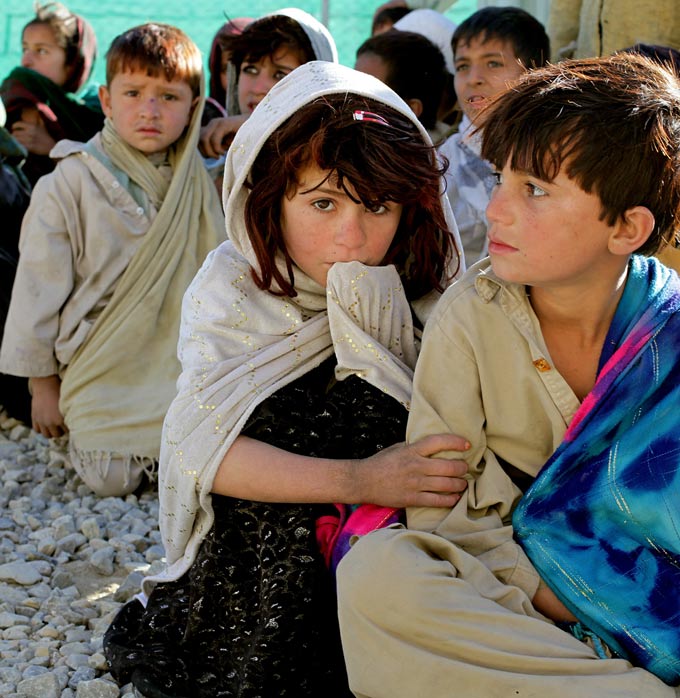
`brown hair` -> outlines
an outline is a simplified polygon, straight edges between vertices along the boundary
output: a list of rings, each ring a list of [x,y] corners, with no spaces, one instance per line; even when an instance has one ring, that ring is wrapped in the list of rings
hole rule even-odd
[[[108,87],[116,75],[124,72],[145,71],[147,75],[154,77],[162,75],[169,81],[181,80],[188,83],[195,98],[199,95],[202,70],[202,61],[200,51],[194,42],[181,30],[171,25],[156,23],[147,23],[129,29],[114,39],[106,55],[106,79]]]
[[[501,169],[509,161],[511,169],[526,171],[545,181],[552,181],[561,169],[585,191],[597,193],[602,203],[601,219],[612,225],[629,209],[638,205],[647,207],[655,217],[655,230],[637,252],[650,255],[677,236],[680,225],[680,86],[675,75],[646,58],[633,54],[618,53],[610,57],[567,61],[526,73],[513,88],[499,96],[489,108],[489,117],[483,129],[482,156]]]
[[[449,262],[457,252],[442,209],[440,187],[443,168],[438,162],[434,148],[426,144],[415,124],[385,104],[357,95],[343,93],[322,97],[302,107],[273,133],[262,148],[251,170],[247,186],[251,190],[245,208],[246,227],[258,261],[260,273],[252,272],[259,288],[270,290],[274,280],[285,295],[295,297],[293,264],[283,241],[280,221],[282,197],[295,191],[299,183],[298,175],[306,165],[313,164],[329,172],[329,177],[349,195],[346,184],[351,184],[362,204],[369,208],[388,201],[404,205],[400,222],[384,263],[394,264],[400,275],[408,297],[414,299],[433,289],[441,290],[450,279],[445,278]],[[356,110],[370,111],[388,123],[353,119]],[[273,261],[278,252],[285,258],[288,279],[284,277]]]
[[[231,45],[231,63],[239,69],[243,62],[256,62],[266,56],[273,56],[282,46],[298,53],[302,64],[314,60],[316,56],[310,40],[301,25],[294,19],[285,15],[274,14],[263,17],[250,23],[239,36],[235,37]]]

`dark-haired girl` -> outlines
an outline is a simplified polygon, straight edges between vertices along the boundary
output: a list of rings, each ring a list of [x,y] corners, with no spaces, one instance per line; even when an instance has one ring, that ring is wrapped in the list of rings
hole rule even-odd
[[[183,367],[177,396],[166,417],[160,468],[160,523],[169,566],[163,574],[145,581],[146,608],[137,599],[124,607],[107,633],[104,645],[115,676],[122,684],[130,680],[144,696],[349,696],[337,625],[333,571],[354,524],[380,526],[398,519],[398,508],[414,502],[455,503],[464,487],[462,463],[430,456],[462,444],[458,437],[441,435],[407,446],[402,443],[421,326],[443,288],[461,267],[455,224],[441,187],[441,171],[429,138],[405,103],[377,79],[329,62],[309,62],[276,85],[236,136],[227,158],[225,180],[228,241],[211,254],[185,296],[179,352]]]

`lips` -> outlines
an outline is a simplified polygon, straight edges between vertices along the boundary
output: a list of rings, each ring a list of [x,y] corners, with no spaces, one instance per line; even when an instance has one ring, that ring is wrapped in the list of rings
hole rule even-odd
[[[479,107],[485,104],[487,100],[487,98],[481,95],[473,95],[467,98],[466,102],[474,107]]]
[[[502,241],[495,237],[489,236],[488,248],[489,254],[505,254],[517,251],[517,248]]]

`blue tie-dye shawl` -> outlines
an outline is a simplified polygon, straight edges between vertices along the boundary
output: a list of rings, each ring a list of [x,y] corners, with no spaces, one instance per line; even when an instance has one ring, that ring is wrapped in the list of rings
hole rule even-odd
[[[596,384],[576,413],[562,443],[521,500],[513,516],[514,533],[544,580],[582,623],[607,642],[621,656],[649,670],[671,685],[680,682],[680,283],[677,276],[655,260],[636,256],[631,259],[628,279],[602,353]]]

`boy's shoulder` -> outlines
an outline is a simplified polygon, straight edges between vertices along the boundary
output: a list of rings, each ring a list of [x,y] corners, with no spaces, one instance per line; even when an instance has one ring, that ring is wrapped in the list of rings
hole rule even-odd
[[[467,317],[473,320],[481,314],[485,315],[497,308],[499,313],[508,314],[515,307],[524,303],[526,293],[523,285],[505,282],[497,277],[492,270],[489,257],[479,261],[467,269],[465,273],[447,288],[438,302],[434,313],[440,320],[445,317],[453,316],[453,321],[462,323]]]

